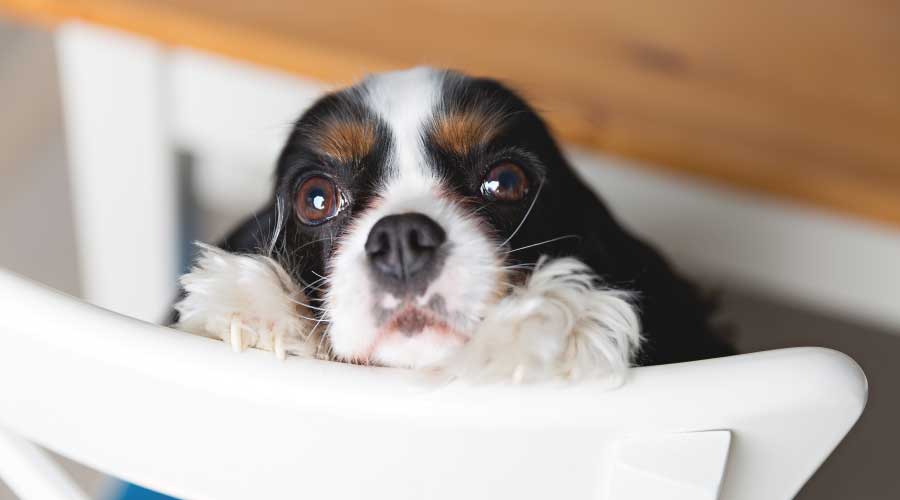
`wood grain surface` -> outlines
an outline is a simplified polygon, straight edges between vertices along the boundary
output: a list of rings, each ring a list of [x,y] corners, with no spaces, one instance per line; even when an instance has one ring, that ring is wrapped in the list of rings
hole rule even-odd
[[[517,1],[513,0],[332,0],[327,2],[291,0],[228,1],[216,0],[0,0],[0,12],[48,25],[77,18],[151,37],[167,44],[197,48],[336,83],[348,83],[371,71],[425,64],[450,67],[503,79],[522,91],[541,110],[564,140],[584,146],[647,161],[649,165],[900,227],[900,2],[885,0],[648,0]]]

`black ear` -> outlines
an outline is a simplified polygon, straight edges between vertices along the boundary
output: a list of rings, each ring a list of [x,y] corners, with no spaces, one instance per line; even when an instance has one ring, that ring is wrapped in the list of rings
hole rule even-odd
[[[272,202],[265,207],[246,219],[220,242],[216,245],[227,251],[237,253],[246,253],[269,254],[277,237],[283,237],[283,222],[279,228],[279,215],[276,203]]]
[[[639,360],[639,364],[662,364],[730,355],[736,352],[723,338],[711,322],[715,307],[713,300],[675,270],[659,251],[634,236],[621,225],[595,194],[579,179],[570,166],[566,163],[566,180],[560,180],[569,195],[558,197],[555,201],[564,213],[575,214],[573,230],[582,236],[576,252],[611,287],[636,292],[645,339]]]
[[[533,205],[513,220],[497,218],[503,234],[510,234],[508,260],[512,263],[534,264],[541,256],[557,257],[572,256],[580,258],[611,288],[635,292],[646,339],[639,362],[643,364],[660,364],[733,354],[732,348],[719,338],[710,324],[714,306],[695,286],[675,271],[661,254],[623,228],[597,196],[580,178],[565,158],[547,126],[537,113],[515,92],[491,79],[466,80],[455,92],[472,101],[482,100],[498,104],[504,109],[517,111],[508,113],[503,134],[506,139],[536,154],[546,169],[541,184],[534,192]]]
[[[548,163],[547,177],[530,216],[511,242],[513,249],[524,248],[509,255],[516,260],[535,262],[541,255],[558,256],[576,256],[592,268],[607,287],[634,292],[644,330],[645,340],[638,362],[643,365],[679,362],[734,354],[733,348],[724,341],[710,322],[715,308],[712,301],[693,284],[678,273],[657,250],[634,236],[622,226],[599,198],[579,177],[547,133],[543,156]],[[539,138],[544,134],[534,134]]]

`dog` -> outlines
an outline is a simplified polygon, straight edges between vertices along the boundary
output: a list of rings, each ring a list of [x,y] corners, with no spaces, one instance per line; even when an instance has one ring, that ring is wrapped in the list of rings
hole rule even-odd
[[[249,346],[273,351],[281,358],[289,354],[371,365],[448,370],[455,375],[520,380],[599,377],[621,379],[629,366],[671,363],[733,354],[711,323],[713,306],[694,285],[679,275],[659,253],[624,229],[570,166],[542,119],[518,94],[497,81],[446,70],[417,68],[371,76],[354,86],[322,97],[297,120],[278,159],[271,201],[215,247],[203,246],[193,269],[180,280],[184,294],[177,304],[177,328],[230,342],[237,352]]]

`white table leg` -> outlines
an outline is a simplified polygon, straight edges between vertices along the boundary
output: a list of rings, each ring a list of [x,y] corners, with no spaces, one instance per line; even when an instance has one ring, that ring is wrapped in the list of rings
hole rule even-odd
[[[177,268],[177,192],[174,155],[171,145],[166,114],[166,58],[163,48],[144,39],[80,23],[70,23],[60,27],[57,37],[61,83],[72,184],[82,290],[86,299],[100,306],[149,321],[160,321],[174,297]]]

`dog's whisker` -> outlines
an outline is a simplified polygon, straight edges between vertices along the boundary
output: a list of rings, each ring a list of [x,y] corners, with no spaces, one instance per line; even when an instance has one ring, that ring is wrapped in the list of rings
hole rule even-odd
[[[316,285],[323,282],[324,278],[320,278],[308,284],[303,288],[303,291],[306,292],[306,290],[314,290],[319,292],[323,292],[323,288],[315,286]]]
[[[267,255],[271,257],[278,241],[279,236],[284,224],[284,216],[283,211],[284,205],[284,201],[281,195],[276,195],[276,224],[274,229],[274,233],[268,247]]]
[[[308,334],[308,338],[314,338],[315,333],[319,326],[324,322],[326,325],[329,324],[323,317],[319,319]],[[321,345],[322,339],[320,339],[318,344],[316,348],[316,353],[321,349]],[[323,337],[324,339],[324,334]]]
[[[519,265],[502,266],[498,269],[508,270],[527,269],[531,269],[531,270],[535,269],[536,266],[533,264],[517,264]]]
[[[313,244],[322,242],[328,240],[328,238],[323,238],[315,240],[314,240],[307,242],[302,245],[299,246],[292,251],[292,255],[296,254],[298,251],[304,248]]]
[[[288,296],[288,300],[298,305],[300,305],[314,310],[326,312],[328,311],[327,309],[310,305],[292,298]]]
[[[331,279],[325,276],[323,276],[317,273],[316,271],[312,270],[311,272],[325,282],[330,282],[331,280]]]
[[[315,285],[321,282],[326,278],[322,277],[319,277],[319,278],[309,283],[309,285]],[[317,275],[318,277],[318,274]]]
[[[504,247],[519,231],[523,226],[535,205],[540,195],[543,185],[543,181],[541,181],[538,186],[537,190],[534,197],[525,214],[519,224],[508,238],[501,243],[498,247]]]
[[[468,216],[473,217],[477,215],[481,212],[489,208],[489,205],[485,204],[482,204],[482,205],[475,209],[469,212],[468,211]]]
[[[517,248],[505,252],[505,254],[510,254],[518,251],[523,250],[558,241],[566,239],[575,238],[580,238],[580,235],[566,235],[554,238],[548,240]]]
[[[321,338],[320,338],[316,348],[316,352],[318,353],[322,351],[322,346],[325,341],[326,341],[328,330],[327,326],[325,332],[322,333]],[[327,347],[330,344],[326,344]],[[318,327],[318,324],[315,326]]]

